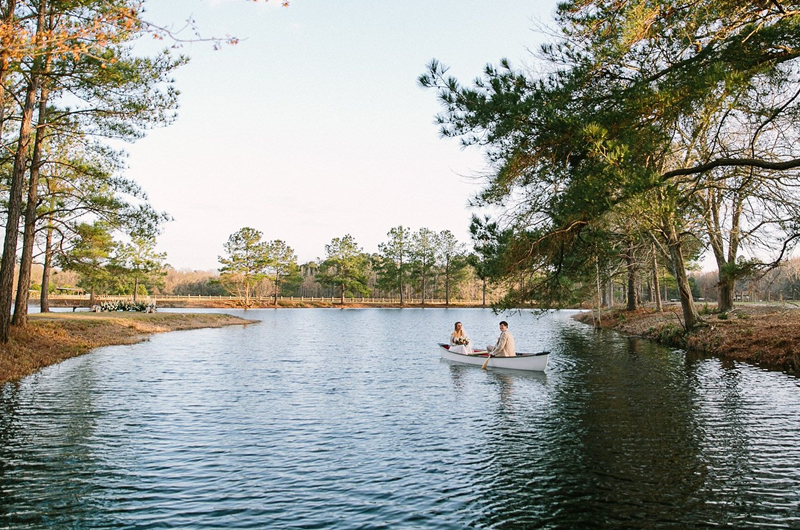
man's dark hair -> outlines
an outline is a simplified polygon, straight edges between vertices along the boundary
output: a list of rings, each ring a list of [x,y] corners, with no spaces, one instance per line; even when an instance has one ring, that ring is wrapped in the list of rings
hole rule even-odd
[[[507,327],[508,327],[508,323],[505,321],[501,321],[499,324],[504,326]]]

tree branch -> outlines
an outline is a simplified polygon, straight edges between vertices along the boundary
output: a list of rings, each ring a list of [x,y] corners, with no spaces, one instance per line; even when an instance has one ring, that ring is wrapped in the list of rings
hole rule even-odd
[[[771,162],[763,160],[747,158],[722,158],[707,163],[692,167],[673,170],[662,174],[660,178],[663,182],[675,177],[704,173],[719,167],[753,167],[770,170],[783,171],[795,168],[800,167],[800,159],[795,159],[782,162]]]

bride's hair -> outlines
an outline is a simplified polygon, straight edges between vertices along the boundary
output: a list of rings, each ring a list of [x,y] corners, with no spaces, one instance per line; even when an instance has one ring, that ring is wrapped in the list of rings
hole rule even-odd
[[[461,324],[461,322],[456,322],[454,325],[454,335],[457,336],[462,336],[464,335],[463,328],[459,330],[458,327],[459,324]]]

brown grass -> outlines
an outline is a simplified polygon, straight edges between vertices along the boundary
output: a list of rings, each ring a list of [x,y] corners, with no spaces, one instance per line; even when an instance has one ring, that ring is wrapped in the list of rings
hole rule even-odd
[[[145,339],[148,334],[171,331],[253,323],[251,321],[229,315],[215,314],[153,313],[54,313],[30,315],[29,325],[24,328],[11,327],[11,342],[0,346],[0,385],[10,381],[16,381],[45,367],[84,353],[101,346],[135,343]]]
[[[696,352],[714,355],[721,358],[752,363],[767,368],[780,370],[800,375],[800,310],[792,306],[752,306],[739,306],[727,314],[702,314],[702,323],[688,334],[683,331],[681,307],[669,306],[662,314],[646,308],[633,312],[621,310],[604,312],[601,319],[602,327],[615,329],[624,333],[641,336]],[[592,323],[591,312],[579,314],[578,320]]]

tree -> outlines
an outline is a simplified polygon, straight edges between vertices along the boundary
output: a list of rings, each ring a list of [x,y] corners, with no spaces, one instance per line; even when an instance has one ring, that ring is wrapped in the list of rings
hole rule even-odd
[[[220,270],[220,280],[234,289],[238,296],[242,298],[244,307],[249,308],[252,304],[253,291],[257,283],[265,278],[268,265],[268,249],[266,244],[261,241],[262,233],[252,228],[244,227],[231,235],[224,245],[226,257],[219,256],[218,259],[222,266]]]
[[[79,286],[87,289],[90,293],[90,304],[95,306],[95,296],[98,291],[104,291],[114,277],[108,267],[111,262],[114,251],[116,247],[110,228],[106,223],[97,222],[92,224],[82,223],[74,227],[77,238],[70,249],[59,256],[59,262],[63,269],[77,272],[81,278]]]
[[[7,341],[9,315],[4,308],[10,308],[12,292],[10,278],[16,253],[18,224],[23,213],[25,218],[17,299],[14,314],[14,325],[25,325],[27,318],[27,297],[38,212],[38,182],[45,169],[44,149],[50,130],[72,117],[81,123],[84,135],[103,135],[124,139],[139,138],[146,127],[169,120],[167,109],[174,108],[176,94],[165,75],[184,60],[162,54],[151,60],[132,56],[128,43],[148,31],[140,17],[140,4],[132,0],[65,2],[41,0],[37,2],[6,2],[0,28],[3,38],[0,107],[13,109],[5,86],[24,86],[24,94],[13,94],[22,102],[15,117],[19,125],[8,193],[8,213],[2,263],[0,267],[0,341]],[[72,108],[50,109],[48,103],[69,100]],[[0,115],[0,132],[5,130],[6,115]],[[31,146],[32,126],[36,114],[35,136]],[[31,177],[25,182],[24,175],[29,169]],[[11,148],[12,142],[4,141],[4,148]],[[23,194],[28,197],[23,211]],[[7,83],[9,73],[14,81]]]
[[[278,304],[278,296],[280,292],[282,284],[298,284],[302,282],[302,278],[295,253],[291,247],[281,240],[274,240],[266,244],[266,261],[267,265],[266,270],[274,283],[274,305]]]
[[[389,238],[387,242],[379,244],[378,248],[381,259],[377,265],[379,276],[379,284],[384,288],[399,291],[400,304],[404,306],[404,290],[410,264],[412,249],[411,230],[401,225],[391,229],[387,234]]]
[[[445,276],[445,297],[446,305],[449,306],[451,290],[451,282],[458,277],[460,272],[464,270],[467,265],[465,247],[449,230],[444,230],[437,235],[436,242],[436,259]]]
[[[352,235],[348,234],[341,238],[334,238],[331,243],[325,246],[326,258],[320,265],[319,271],[316,277],[318,281],[324,285],[337,286],[340,290],[340,296],[341,304],[344,305],[345,294],[353,295],[357,293],[364,295],[369,293],[368,282],[368,275],[369,257],[361,251]]]
[[[776,108],[773,98],[757,98],[757,94],[795,94],[800,40],[796,14],[780,5],[752,3],[744,6],[707,0],[694,4],[692,9],[665,8],[664,3],[649,4],[575,0],[559,4],[558,17],[563,39],[543,47],[542,55],[553,67],[538,80],[513,70],[505,60],[498,69],[490,66],[472,88],[462,88],[437,61],[420,80],[423,85],[437,88],[446,112],[439,117],[443,135],[461,137],[466,144],[483,144],[495,170],[478,203],[504,207],[516,240],[530,245],[511,245],[530,259],[511,261],[510,275],[525,268],[537,274],[539,287],[560,289],[571,282],[565,272],[581,270],[565,266],[582,247],[583,232],[624,203],[650,192],[660,208],[658,233],[669,253],[678,284],[686,328],[699,322],[686,272],[687,249],[700,234],[691,232],[692,198],[708,173],[720,168],[746,167],[781,173],[800,166],[794,134],[786,135],[772,127],[778,114],[789,115],[798,111],[792,96]],[[775,130],[760,140],[753,134],[739,135],[735,142],[713,143],[701,158],[691,146],[701,136],[698,120],[723,87],[734,99],[748,96],[749,104],[739,109],[761,126]],[[798,225],[786,215],[783,226]],[[796,241],[794,229],[783,241]],[[772,151],[760,149],[774,141]]]
[[[436,233],[427,228],[422,228],[412,234],[412,261],[411,266],[417,282],[418,281],[421,304],[425,305],[426,289],[426,285],[435,265],[437,240]]]
[[[487,285],[489,281],[501,279],[504,274],[503,260],[511,237],[511,231],[500,229],[496,221],[492,221],[487,215],[483,219],[473,214],[470,226],[470,232],[473,243],[474,253],[470,255],[468,261],[474,268],[478,277],[482,283],[482,306],[486,306]]]
[[[156,241],[154,237],[146,237],[139,235],[134,235],[129,244],[123,244],[119,246],[114,260],[114,264],[122,274],[124,278],[133,281],[133,301],[137,301],[140,286],[150,285],[151,286],[163,284],[163,279],[166,274],[165,267],[166,253],[159,253],[155,251]]]

